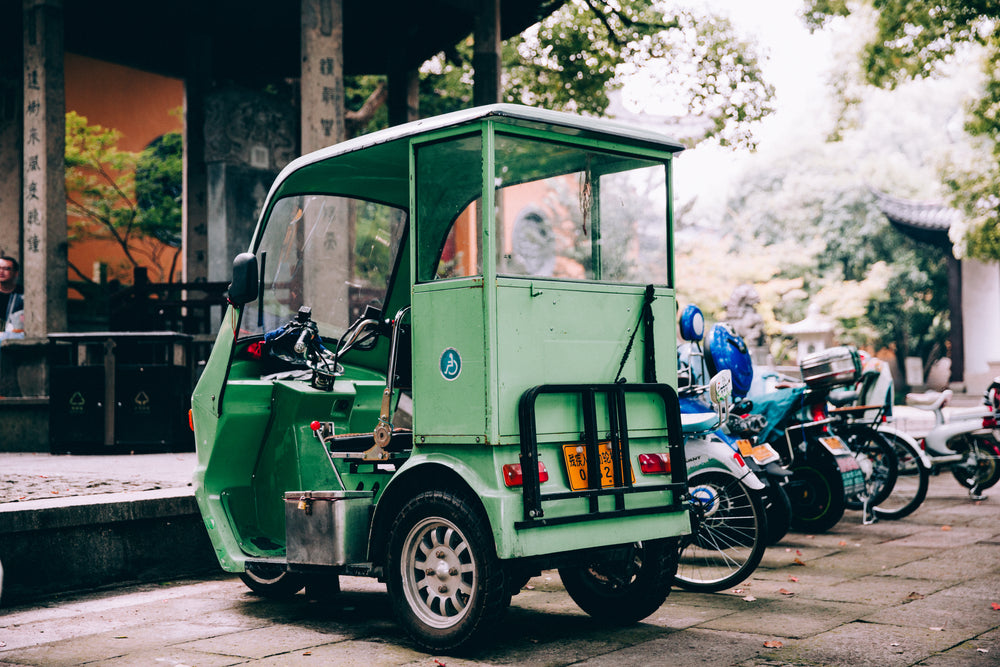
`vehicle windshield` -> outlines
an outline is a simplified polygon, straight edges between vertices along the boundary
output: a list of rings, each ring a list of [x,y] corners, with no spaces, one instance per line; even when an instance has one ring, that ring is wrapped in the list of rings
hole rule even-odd
[[[405,210],[365,200],[329,195],[288,196],[276,202],[272,209],[256,252],[263,280],[263,306],[256,301],[247,304],[241,326],[243,335],[261,334],[283,325],[295,316],[301,306],[308,306],[323,335],[339,338],[369,302],[381,307],[392,275],[407,219]]]

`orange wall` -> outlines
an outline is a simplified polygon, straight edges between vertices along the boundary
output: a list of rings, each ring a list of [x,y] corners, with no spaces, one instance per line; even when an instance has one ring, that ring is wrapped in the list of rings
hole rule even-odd
[[[182,118],[173,112],[182,106],[184,98],[183,81],[75,54],[67,53],[65,57],[65,81],[66,109],[87,118],[88,123],[118,130],[121,134],[118,148],[138,153],[159,136],[168,132],[183,130]],[[94,262],[101,261],[113,268],[125,263],[124,254],[113,244],[99,241],[74,243],[69,250],[69,260],[87,276],[91,276]],[[167,249],[163,254],[167,258],[159,263],[167,269],[174,250]],[[149,273],[151,281],[158,282],[157,271],[151,267]],[[71,281],[79,280],[77,275],[71,271],[68,276]],[[71,299],[79,296],[74,292],[70,293]]]

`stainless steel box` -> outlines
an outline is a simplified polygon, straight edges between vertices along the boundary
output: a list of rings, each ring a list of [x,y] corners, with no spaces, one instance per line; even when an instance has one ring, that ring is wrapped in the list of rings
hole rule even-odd
[[[850,346],[837,346],[804,357],[800,362],[800,367],[803,379],[807,385],[816,387],[849,384],[856,382],[860,375],[861,365],[857,349]]]
[[[286,559],[289,564],[318,565],[331,565],[335,566],[367,562],[367,549],[373,502],[373,491],[292,491],[284,494],[286,527]]]

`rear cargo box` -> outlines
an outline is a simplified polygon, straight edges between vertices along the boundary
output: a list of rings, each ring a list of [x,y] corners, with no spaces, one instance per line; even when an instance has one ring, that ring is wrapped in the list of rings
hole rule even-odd
[[[342,565],[365,562],[367,558],[368,539],[373,503],[373,491],[294,491],[285,493],[286,545],[286,559],[289,564],[314,565]]]
[[[800,368],[804,382],[811,387],[822,387],[849,384],[856,382],[860,375],[861,367],[859,355],[856,348],[849,346],[837,346],[804,357],[800,362]]]

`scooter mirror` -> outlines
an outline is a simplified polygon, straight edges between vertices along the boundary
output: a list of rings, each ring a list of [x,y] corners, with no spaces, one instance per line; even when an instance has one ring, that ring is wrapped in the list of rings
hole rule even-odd
[[[709,383],[709,394],[711,402],[716,409],[719,416],[720,422],[725,422],[728,416],[733,387],[732,382],[732,376],[730,370],[726,369],[721,371],[712,377]]]
[[[256,299],[258,294],[258,268],[256,256],[251,253],[240,253],[233,261],[233,278],[228,290],[228,298],[231,303],[238,306],[244,305]]]

